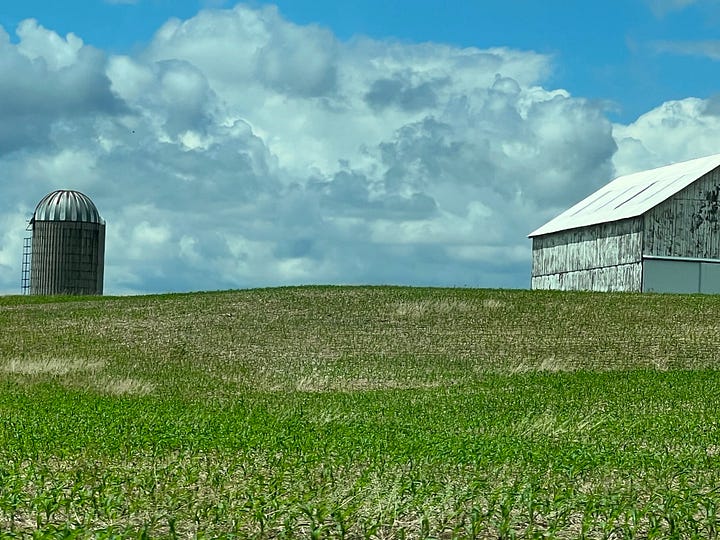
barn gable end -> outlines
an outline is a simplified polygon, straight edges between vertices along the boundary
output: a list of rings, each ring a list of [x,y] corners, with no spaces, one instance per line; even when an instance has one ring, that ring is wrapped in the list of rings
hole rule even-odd
[[[640,290],[642,270],[642,221],[639,217],[613,222],[603,223],[542,236],[533,239],[532,261],[532,289],[623,291]]]
[[[642,253],[646,256],[720,259],[720,228],[719,224],[720,214],[720,168],[716,168],[699,179],[669,199],[649,210],[644,217],[645,243]]]

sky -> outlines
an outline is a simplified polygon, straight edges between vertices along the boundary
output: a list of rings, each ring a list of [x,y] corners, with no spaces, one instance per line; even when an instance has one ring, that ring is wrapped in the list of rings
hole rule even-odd
[[[428,286],[528,288],[531,248],[528,233],[618,175],[720,152],[720,0],[609,0],[605,2],[410,0],[233,2],[218,0],[24,0],[0,5],[0,294],[19,294],[23,238],[37,201],[54,189],[78,189],[92,198],[107,223],[105,294],[134,294],[309,284],[390,284]]]

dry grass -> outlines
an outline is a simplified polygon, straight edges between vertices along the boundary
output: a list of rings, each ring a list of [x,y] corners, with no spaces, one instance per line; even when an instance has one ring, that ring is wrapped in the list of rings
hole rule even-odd
[[[400,380],[390,379],[368,378],[312,377],[300,378],[293,389],[302,392],[350,392],[376,390],[390,390],[399,389],[403,390],[416,389],[425,389],[451,386],[454,383],[445,380],[427,381]],[[259,384],[255,387],[259,390],[267,389],[274,390],[288,390],[282,387],[266,388]]]
[[[150,394],[156,386],[152,383],[131,377],[120,378],[104,377],[102,378],[94,378],[91,383],[93,389],[100,393],[117,396],[127,395],[142,396]]]
[[[48,357],[37,359],[21,359],[15,358],[8,360],[0,366],[0,370],[8,374],[34,376],[39,375],[62,376],[74,373],[83,372],[97,372],[103,368],[104,362],[97,360],[93,360],[74,358],[52,358]]]
[[[396,303],[392,312],[399,317],[413,317],[417,318],[437,316],[450,316],[471,310],[473,307],[469,302],[461,300],[449,298],[441,298],[439,299],[417,300],[404,300]],[[490,308],[496,306],[486,306]]]
[[[92,302],[10,305],[0,311],[0,324],[13,325],[0,344],[0,372],[21,375],[83,376],[109,365],[121,376],[107,386],[138,394],[163,390],[163,382],[151,380],[155,365],[188,364],[205,383],[264,389],[297,389],[313,391],[396,388],[424,388],[472,381],[488,373],[569,372],[585,370],[646,369],[703,369],[720,364],[720,342],[712,338],[717,329],[714,315],[720,307],[717,297],[663,297],[648,295],[557,294],[550,292],[377,288],[330,288],[312,287],[150,297],[107,299]],[[25,358],[27,350],[55,353],[39,359]],[[153,390],[147,384],[126,381],[152,381]],[[32,331],[40,323],[46,331]]]

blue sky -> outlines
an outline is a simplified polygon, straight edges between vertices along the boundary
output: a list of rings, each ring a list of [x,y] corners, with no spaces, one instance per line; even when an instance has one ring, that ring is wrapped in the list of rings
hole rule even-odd
[[[718,152],[720,133],[720,39],[720,4],[717,0],[503,1],[290,1],[237,3],[219,0],[53,1],[27,0],[0,5],[0,197],[0,292],[18,292],[23,228],[37,201],[54,188],[79,189],[92,197],[108,224],[106,292],[119,294],[317,283],[376,283],[492,287],[528,287],[530,247],[526,234],[616,175]]]

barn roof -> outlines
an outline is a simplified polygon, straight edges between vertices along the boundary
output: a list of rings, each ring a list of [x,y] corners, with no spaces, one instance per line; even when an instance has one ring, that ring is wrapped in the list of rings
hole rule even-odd
[[[528,237],[533,237],[569,229],[630,218],[639,216],[671,197],[707,173],[720,166],[720,154],[714,155],[621,176],[615,179],[531,233]]]

